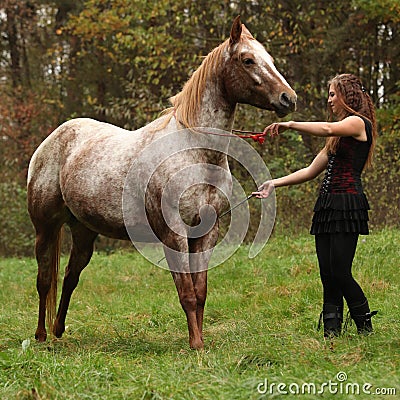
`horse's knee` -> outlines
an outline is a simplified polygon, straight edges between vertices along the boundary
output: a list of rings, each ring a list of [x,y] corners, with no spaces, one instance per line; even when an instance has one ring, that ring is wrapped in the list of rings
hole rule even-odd
[[[197,305],[200,306],[204,306],[206,301],[207,293],[207,275],[204,273],[199,274],[195,275],[194,286],[197,301]]]
[[[194,293],[189,293],[185,294],[181,294],[180,297],[180,302],[182,307],[185,312],[195,311],[197,307],[197,299]]]
[[[197,306],[204,307],[206,302],[206,293],[198,293],[197,291],[196,296],[196,298]]]

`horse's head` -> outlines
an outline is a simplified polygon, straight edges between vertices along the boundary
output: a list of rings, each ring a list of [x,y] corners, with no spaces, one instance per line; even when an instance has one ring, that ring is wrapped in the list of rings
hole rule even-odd
[[[241,22],[239,15],[234,21],[232,27],[229,42],[229,62],[226,63],[226,68],[224,72],[225,87],[229,100],[236,103],[240,103],[249,104],[263,109],[275,111],[278,116],[282,117],[295,110],[297,97],[295,92],[286,81],[276,68],[272,58],[262,45],[258,42]]]

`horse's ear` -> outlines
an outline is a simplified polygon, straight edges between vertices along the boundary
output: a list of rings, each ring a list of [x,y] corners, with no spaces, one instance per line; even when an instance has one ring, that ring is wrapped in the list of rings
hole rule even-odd
[[[233,22],[230,35],[230,45],[233,45],[239,42],[242,31],[242,26],[240,18],[240,15],[238,15]]]
[[[253,38],[253,35],[251,33],[243,23],[242,28],[242,34],[249,36],[251,38]]]

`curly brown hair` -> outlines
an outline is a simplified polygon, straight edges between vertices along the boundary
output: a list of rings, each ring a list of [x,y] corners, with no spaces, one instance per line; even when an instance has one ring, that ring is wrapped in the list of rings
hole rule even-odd
[[[337,116],[341,120],[351,115],[357,115],[366,118],[371,122],[372,128],[372,141],[366,165],[369,166],[372,164],[372,159],[377,137],[377,126],[376,122],[375,109],[371,98],[361,81],[358,77],[352,74],[340,74],[331,79],[328,84],[328,88],[332,86],[335,90],[340,104],[342,108],[342,112]],[[328,153],[335,153],[340,139],[339,137],[329,137],[326,142],[326,149]],[[328,107],[329,121],[333,120],[333,113],[330,107]]]

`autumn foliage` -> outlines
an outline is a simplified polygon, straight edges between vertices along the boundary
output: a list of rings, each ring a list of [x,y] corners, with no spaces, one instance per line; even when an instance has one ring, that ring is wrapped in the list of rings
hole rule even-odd
[[[26,215],[24,193],[26,169],[34,149],[53,129],[67,119],[79,116],[92,117],[131,129],[137,128],[152,120],[169,105],[168,98],[177,93],[208,52],[228,37],[232,20],[237,14],[275,58],[275,62],[299,95],[298,110],[289,118],[313,120],[326,118],[326,94],[328,80],[338,73],[347,72],[359,75],[373,98],[378,111],[379,137],[374,166],[365,176],[366,190],[372,206],[371,225],[375,230],[385,225],[399,225],[399,196],[400,113],[399,98],[400,66],[398,50],[400,21],[400,6],[397,0],[338,0],[334,2],[281,0],[261,1],[210,1],[68,0],[3,0],[0,5],[0,160],[0,217],[4,222],[0,228],[0,254],[32,254],[33,232]],[[273,176],[279,176],[306,165],[323,145],[322,141],[289,133],[262,145],[254,144],[263,156]],[[307,229],[318,182],[285,189],[278,192],[278,213],[276,229]],[[239,106],[235,128],[259,131],[274,119],[274,115],[244,106]]]

